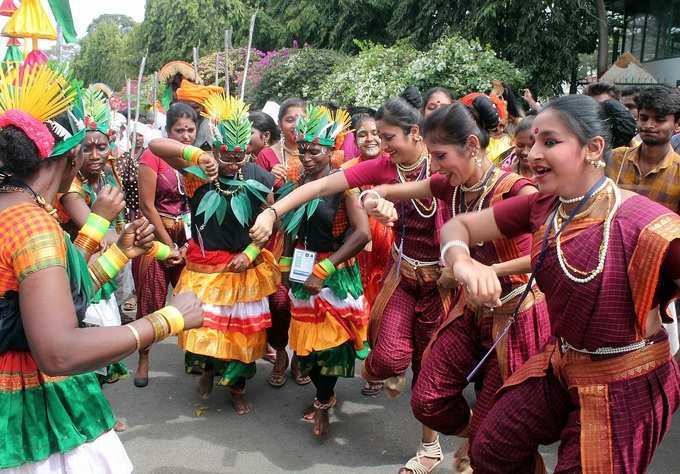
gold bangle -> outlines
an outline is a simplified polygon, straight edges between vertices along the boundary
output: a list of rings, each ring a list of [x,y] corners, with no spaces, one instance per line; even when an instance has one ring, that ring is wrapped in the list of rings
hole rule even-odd
[[[181,312],[174,306],[169,305],[156,311],[164,317],[168,324],[170,328],[170,334],[175,335],[179,334],[184,328],[184,318]]]
[[[111,279],[109,277],[99,263],[96,261],[90,265],[88,269],[92,278],[95,283],[98,283],[98,286],[102,286]]]
[[[106,255],[121,269],[128,263],[129,259],[125,253],[119,248],[117,244],[114,244],[110,246],[108,250],[106,251]]]
[[[151,324],[153,328],[154,332],[154,342],[158,342],[168,337],[169,335],[169,328],[167,322],[163,316],[157,312],[149,314],[145,317]]]
[[[127,328],[128,328],[134,337],[136,343],[136,347],[135,351],[137,352],[139,351],[141,346],[141,342],[139,333],[135,327],[130,324],[123,326]]]
[[[94,239],[82,233],[79,233],[74,242],[74,245],[79,248],[80,248],[90,255],[95,253],[99,247],[100,243]]]

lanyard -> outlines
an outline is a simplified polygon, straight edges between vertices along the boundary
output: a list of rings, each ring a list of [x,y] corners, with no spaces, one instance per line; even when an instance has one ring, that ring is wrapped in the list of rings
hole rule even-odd
[[[469,383],[496,348],[499,343],[507,334],[511,326],[515,321],[519,313],[522,304],[533,286],[536,275],[541,269],[549,247],[549,236],[551,224],[556,217],[559,205],[551,212],[546,222],[546,227],[541,250],[537,258],[536,264],[531,274],[525,289],[520,298],[511,316],[507,322],[503,330],[495,340],[492,345],[479,362],[468,375],[466,378]],[[569,216],[563,223],[555,234],[554,238],[556,239],[573,219],[587,202],[599,188],[603,185],[607,178],[604,176],[597,181],[581,199]]]

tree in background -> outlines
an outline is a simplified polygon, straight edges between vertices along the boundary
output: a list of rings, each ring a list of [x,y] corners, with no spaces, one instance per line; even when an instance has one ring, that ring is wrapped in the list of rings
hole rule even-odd
[[[145,18],[141,26],[141,47],[137,49],[140,59],[148,47],[147,70],[157,70],[170,60],[181,60],[192,61],[192,48],[200,44],[200,53],[205,54],[224,49],[224,30],[231,26],[235,31],[240,31],[241,26],[248,24],[249,8],[240,0],[186,0],[179,2],[172,0],[147,0],[145,8]]]
[[[92,22],[85,37],[80,42],[80,51],[72,62],[77,77],[86,83],[104,82],[115,89],[122,87],[126,78],[135,75],[134,55],[129,51],[138,51],[136,41],[138,40],[136,23],[129,17],[121,15],[102,15]]]

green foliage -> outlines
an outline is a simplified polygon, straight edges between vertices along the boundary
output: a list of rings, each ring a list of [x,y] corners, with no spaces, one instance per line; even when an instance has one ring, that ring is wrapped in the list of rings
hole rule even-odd
[[[362,42],[357,43],[362,50],[358,55],[338,65],[322,84],[318,93],[318,98],[324,100],[332,100],[341,104],[353,104],[377,108],[390,96],[399,95],[408,85],[414,85],[423,90],[436,86],[444,86],[450,88],[457,97],[472,91],[483,91],[490,88],[491,80],[498,79],[514,86],[522,84],[525,78],[524,74],[509,62],[497,58],[491,49],[482,47],[478,42],[466,40],[459,36],[442,36],[428,51],[420,52],[404,41],[390,47]]]
[[[149,54],[147,65],[150,70],[157,70],[167,62],[173,60],[181,60],[192,61],[192,48],[200,44],[200,52],[204,54],[224,49],[224,30],[231,26],[236,32],[243,23],[248,24],[249,8],[240,0],[186,0],[179,2],[172,0],[147,0],[145,8],[145,19],[142,25],[142,41],[138,49],[141,57],[148,46]],[[233,37],[234,42],[240,41],[245,43],[248,35],[244,38]]]
[[[464,27],[467,36],[478,37],[484,43],[488,43],[503,57],[522,67],[527,71],[532,89],[540,94],[552,94],[561,93],[561,83],[568,80],[579,63],[578,53],[590,53],[595,50],[597,34],[597,17],[595,3],[591,0],[562,0],[558,3],[551,0],[535,0],[528,2],[524,0],[476,0],[468,3],[469,10],[475,13],[467,18]]]
[[[254,90],[248,91],[247,96],[254,107],[261,107],[268,99],[280,101],[288,97],[297,97],[315,99],[320,82],[331,73],[335,66],[349,60],[347,56],[336,51],[310,48],[303,48],[295,50],[290,50],[290,54],[275,58],[269,67],[262,74],[258,87]]]
[[[339,104],[353,104],[376,108],[382,104],[386,98],[401,93],[404,88],[410,84],[410,78],[406,72],[409,65],[422,54],[403,41],[391,47],[365,42],[357,42],[362,51],[356,56],[352,57],[336,66],[331,73],[326,76],[318,91],[318,99],[335,102]]]
[[[112,16],[108,18],[95,20],[96,24],[88,29],[88,33],[81,42],[81,50],[73,61],[74,70],[78,78],[86,84],[98,82],[104,82],[115,89],[123,86],[126,74],[130,77],[135,74],[135,67],[128,50],[134,49],[135,29],[134,22],[128,17],[123,17],[124,24],[119,23],[121,16]]]

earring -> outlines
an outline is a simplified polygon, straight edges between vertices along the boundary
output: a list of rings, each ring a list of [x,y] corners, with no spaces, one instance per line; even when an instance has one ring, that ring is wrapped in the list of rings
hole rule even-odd
[[[415,141],[417,142],[421,142],[423,139],[424,138],[420,135],[416,135],[415,137]]]
[[[598,169],[606,167],[606,165],[605,161],[600,158],[593,160],[588,157],[585,158],[586,163],[592,166],[593,168]]]
[[[72,168],[75,168],[76,164],[74,159],[71,159],[69,163]]]
[[[479,154],[475,152],[475,154],[473,155],[476,167],[481,168],[482,164],[482,159],[479,155]]]

